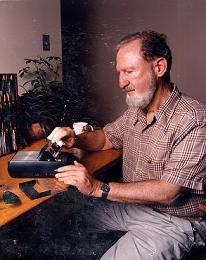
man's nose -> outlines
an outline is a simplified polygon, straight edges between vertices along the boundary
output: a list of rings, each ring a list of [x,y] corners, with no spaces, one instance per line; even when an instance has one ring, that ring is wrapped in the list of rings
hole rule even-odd
[[[130,84],[128,79],[129,78],[125,77],[126,76],[120,73],[119,76],[119,85],[121,89],[123,89]]]

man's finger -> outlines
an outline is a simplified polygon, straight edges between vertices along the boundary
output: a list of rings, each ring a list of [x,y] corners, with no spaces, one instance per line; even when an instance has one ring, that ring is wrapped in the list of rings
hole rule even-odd
[[[49,141],[50,139],[52,143],[58,141],[63,138],[65,137],[70,138],[70,137],[72,138],[74,134],[73,135],[73,131],[72,129],[68,127],[69,128],[65,127],[56,127],[48,137]]]
[[[47,138],[48,140],[52,140],[56,133],[59,131],[60,127],[56,127],[50,134]]]
[[[79,170],[79,167],[74,165],[68,165],[66,166],[65,166],[55,169],[55,172],[59,173],[62,172],[71,171],[75,171]]]
[[[83,166],[84,167],[82,164],[75,160],[74,163],[75,166],[81,166],[82,167]]]
[[[77,174],[81,172],[75,171],[77,172],[72,171],[70,172],[63,172],[55,174],[56,179],[57,178],[68,177],[77,177],[81,174]]]
[[[78,181],[75,177],[71,176],[73,177],[67,177],[69,176],[66,177],[58,178],[58,181],[61,181],[65,183],[65,184],[74,185],[72,186],[77,186]]]

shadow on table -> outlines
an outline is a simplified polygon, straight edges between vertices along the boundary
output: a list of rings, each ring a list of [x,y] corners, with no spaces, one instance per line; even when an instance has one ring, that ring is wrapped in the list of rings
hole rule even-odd
[[[79,191],[71,187],[68,191],[60,193],[50,200],[41,205],[9,224],[3,227],[0,232],[0,259],[39,259],[42,257],[50,259],[99,259],[104,252],[122,236],[122,232],[94,233],[88,233],[81,225],[81,229],[77,226],[79,225],[76,221],[76,217],[80,211],[87,205],[93,203],[93,198],[89,198],[79,193]]]
[[[70,187],[67,191],[62,192],[11,222],[0,229],[0,259],[4,260],[11,259],[63,259],[82,260],[86,259],[88,260],[99,259],[103,254],[108,249],[123,235],[123,232],[116,231],[112,231],[105,233],[88,233],[84,225],[79,228],[77,220],[77,216],[89,205],[93,205],[94,201],[98,204],[98,199],[85,196],[82,194],[74,187]],[[117,180],[120,176],[119,174],[115,175],[116,173],[121,171],[121,164],[113,168],[107,176],[107,181],[111,181],[111,178]],[[102,171],[98,178],[103,178]]]

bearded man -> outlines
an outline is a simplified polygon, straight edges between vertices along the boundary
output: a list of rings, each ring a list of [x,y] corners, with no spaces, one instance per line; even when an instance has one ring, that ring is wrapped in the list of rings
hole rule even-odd
[[[165,35],[152,31],[145,31],[129,35],[122,39],[117,47],[116,68],[119,75],[119,87],[126,92],[127,111],[115,121],[106,125],[103,129],[81,134],[77,136],[71,128],[55,128],[48,138],[53,142],[64,139],[68,147],[75,146],[83,149],[95,151],[109,149],[113,147],[117,149],[123,148],[123,182],[115,182],[105,183],[95,179],[82,164],[77,162],[73,165],[57,169],[56,179],[77,187],[80,192],[89,196],[103,198],[94,209],[87,221],[98,230],[118,230],[126,232],[101,258],[106,260],[151,259],[180,259],[187,255],[193,247],[204,244],[206,226],[203,212],[198,208],[198,204],[204,201],[206,197],[204,189],[206,172],[206,107],[199,102],[181,93],[175,84],[170,81],[170,71],[172,63],[172,55]]]

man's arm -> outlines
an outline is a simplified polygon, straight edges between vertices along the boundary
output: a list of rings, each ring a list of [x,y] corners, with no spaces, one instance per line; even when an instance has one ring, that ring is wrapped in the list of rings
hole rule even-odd
[[[114,201],[134,203],[149,204],[154,204],[158,203],[166,205],[170,205],[181,195],[185,188],[178,185],[172,184],[165,181],[159,180],[147,180],[149,181],[144,181],[133,183],[120,183],[110,182],[110,191],[107,198],[110,200]],[[96,197],[101,197],[101,190],[95,190],[92,195]]]
[[[102,129],[100,129],[90,132],[83,133],[79,135],[76,136],[74,145],[75,147],[90,151],[94,151],[105,150],[109,149],[113,147],[112,143],[111,143],[104,133]]]
[[[175,201],[182,193],[186,189],[178,185],[174,184],[161,180],[151,180],[147,181],[143,181],[134,183],[120,183],[110,182],[110,191],[107,198],[110,200],[122,202],[140,203],[145,204],[154,204],[158,203],[168,205]],[[84,194],[96,197],[102,197],[102,192],[100,188],[103,182],[96,179],[91,175],[83,165],[75,161],[75,165],[71,165],[62,167],[56,170],[57,172],[56,177],[59,181],[63,181],[64,183],[76,186],[80,192]]]

